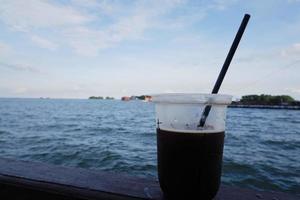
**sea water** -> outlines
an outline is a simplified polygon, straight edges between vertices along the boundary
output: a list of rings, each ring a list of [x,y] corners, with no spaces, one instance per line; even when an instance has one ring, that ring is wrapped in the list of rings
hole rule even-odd
[[[1,98],[0,103],[0,157],[44,162],[53,164],[126,173],[137,176],[157,178],[156,133],[154,105],[140,101],[98,100],[44,99],[19,99]],[[223,162],[222,184],[262,190],[283,191],[300,195],[300,111],[291,110],[256,109],[238,108],[228,108],[227,116]]]

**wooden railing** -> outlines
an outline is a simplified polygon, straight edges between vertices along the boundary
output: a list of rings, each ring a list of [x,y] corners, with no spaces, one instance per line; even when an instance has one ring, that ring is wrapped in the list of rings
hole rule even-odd
[[[128,175],[92,170],[51,165],[43,163],[23,161],[18,161],[5,158],[0,158],[0,200],[12,199],[21,200],[26,199],[31,200],[35,199],[44,200],[50,199],[61,200],[77,199],[122,200],[142,200],[146,199],[155,200],[162,200],[163,196],[158,183],[156,180],[129,176]],[[221,200],[251,200],[255,199],[260,200],[294,200],[299,199],[299,197],[283,193],[275,192],[261,192],[222,185],[215,199]]]

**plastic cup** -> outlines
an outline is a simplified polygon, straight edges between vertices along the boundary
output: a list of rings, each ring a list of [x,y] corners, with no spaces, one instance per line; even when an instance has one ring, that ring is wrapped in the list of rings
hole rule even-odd
[[[221,177],[223,151],[225,132],[226,107],[231,103],[232,96],[228,95],[214,94],[160,94],[152,96],[156,111],[157,137],[158,174],[160,186],[166,198],[171,199],[212,199],[216,194],[219,188]],[[209,105],[212,107],[203,127],[198,127],[204,108]]]

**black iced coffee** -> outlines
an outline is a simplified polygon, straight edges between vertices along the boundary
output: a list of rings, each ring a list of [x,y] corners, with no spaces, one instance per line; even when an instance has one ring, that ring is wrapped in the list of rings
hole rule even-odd
[[[154,96],[153,100],[156,104],[157,140],[158,176],[160,185],[165,197],[170,200],[179,199],[196,200],[208,200],[214,198],[218,191],[220,184],[222,168],[222,161],[225,131],[226,106],[231,102],[232,97],[228,95],[210,94],[163,94]],[[204,109],[207,104],[211,106],[210,112],[205,122],[204,126],[198,126]]]
[[[171,199],[212,199],[217,193],[220,183],[224,138],[224,132],[208,133],[187,133],[170,131],[166,131],[161,129],[157,129],[158,175],[161,188],[163,191],[166,198]]]

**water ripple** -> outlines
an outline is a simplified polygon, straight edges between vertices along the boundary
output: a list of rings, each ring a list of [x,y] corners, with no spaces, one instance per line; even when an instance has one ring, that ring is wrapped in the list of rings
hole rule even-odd
[[[134,175],[157,178],[156,153],[156,141],[154,111],[154,104],[135,101],[130,102],[114,101],[66,100],[26,99],[0,99],[0,152],[1,156],[19,159],[40,161],[53,164],[128,173]],[[300,111],[284,110],[238,109],[228,109],[227,127],[225,141],[223,169],[223,175],[222,180],[224,184],[267,190],[273,190],[284,191],[300,195]]]

